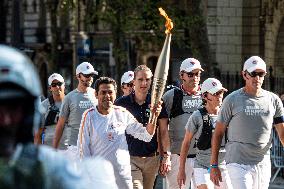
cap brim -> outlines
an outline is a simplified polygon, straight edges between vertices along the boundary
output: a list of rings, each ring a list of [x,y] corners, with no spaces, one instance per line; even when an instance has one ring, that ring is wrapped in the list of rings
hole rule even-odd
[[[131,82],[132,81],[134,80],[130,78],[131,79],[128,79],[122,82],[122,83],[126,83],[126,84]]]
[[[87,74],[93,74],[98,75],[98,72],[96,71],[86,70],[88,71],[82,72],[80,73]]]
[[[188,69],[184,69],[180,71],[192,72],[192,71],[197,69],[201,71],[205,71],[200,67],[195,67]]]
[[[60,82],[64,83],[64,78],[62,81],[62,78],[55,78],[52,80],[51,81],[49,84],[50,86],[54,80],[58,80]]]
[[[219,91],[222,90],[225,92],[229,91],[225,88],[223,87],[215,87],[208,91],[210,94],[214,94]]]
[[[263,70],[265,73],[266,71],[267,70],[262,68],[264,67],[257,66],[253,66],[253,67],[247,69],[248,72],[250,73],[258,69]]]

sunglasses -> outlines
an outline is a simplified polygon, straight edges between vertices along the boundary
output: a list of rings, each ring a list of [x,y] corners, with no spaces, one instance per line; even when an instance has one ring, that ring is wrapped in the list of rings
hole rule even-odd
[[[247,72],[249,76],[253,77],[260,76],[258,77],[263,77],[267,74],[264,72],[254,72],[256,71],[250,73],[248,72]]]
[[[86,78],[94,77],[96,75],[94,74],[86,74],[80,73]]]
[[[133,83],[123,83],[123,86],[127,85],[125,86],[129,87],[133,87]]]
[[[59,87],[64,83],[60,82],[56,82],[58,83],[52,83],[51,86],[54,87],[59,86]]]
[[[217,92],[211,95],[215,96],[218,96],[224,93],[224,92],[225,91],[221,90]]]
[[[201,73],[200,75],[200,72],[195,73],[191,72],[187,72],[185,73],[189,76],[187,77],[192,77],[197,76],[195,77],[200,77]]]

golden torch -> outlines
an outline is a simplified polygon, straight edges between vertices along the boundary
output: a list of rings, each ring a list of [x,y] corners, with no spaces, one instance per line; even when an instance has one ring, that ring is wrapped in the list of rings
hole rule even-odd
[[[156,107],[160,100],[161,100],[166,84],[168,73],[169,65],[170,51],[171,35],[170,31],[173,27],[173,23],[166,13],[162,8],[159,8],[160,14],[165,17],[166,21],[165,25],[166,29],[165,31],[166,35],[166,37],[162,50],[158,59],[158,60],[155,71],[154,76],[152,88],[151,99],[151,105],[152,107]],[[156,124],[157,118],[152,112],[150,114],[149,123]]]

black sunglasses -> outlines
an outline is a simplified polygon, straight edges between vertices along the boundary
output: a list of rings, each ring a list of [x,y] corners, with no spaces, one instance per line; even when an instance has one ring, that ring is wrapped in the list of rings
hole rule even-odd
[[[133,83],[123,83],[123,87],[125,85],[128,87],[133,87]]]
[[[222,90],[218,91],[217,92],[212,95],[214,96],[219,96],[219,95],[224,93],[224,91]]]
[[[59,86],[59,87],[64,83],[60,82],[56,82],[58,83],[52,83],[51,86],[54,87]]]
[[[189,76],[187,77],[192,77],[197,76],[195,77],[200,77],[201,73],[199,72],[195,73],[191,72],[184,72]]]
[[[267,74],[264,72],[254,72],[256,71],[250,73],[248,72],[247,72],[249,76],[253,77],[260,76],[258,77],[263,77]]]
[[[86,74],[80,73],[86,78],[94,77],[96,75],[94,74]]]

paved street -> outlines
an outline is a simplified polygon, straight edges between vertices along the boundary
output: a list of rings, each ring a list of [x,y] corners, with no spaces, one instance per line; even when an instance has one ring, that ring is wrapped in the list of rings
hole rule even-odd
[[[277,177],[273,183],[270,183],[270,185],[269,189],[281,189],[279,188],[283,189],[284,187],[284,178],[280,177]]]
[[[284,179],[282,177],[278,176],[273,183],[270,183],[269,189],[284,189]],[[155,189],[163,189],[163,182],[162,177],[158,176],[157,183]]]
[[[278,176],[273,183],[270,183],[270,185],[269,189],[284,189],[284,179],[282,177]],[[54,132],[54,127],[50,127],[46,132],[46,139],[48,140],[48,144],[52,145],[51,144],[51,143],[53,136],[52,132]],[[156,189],[163,189],[163,177],[159,176],[158,177],[157,182],[155,188]]]

